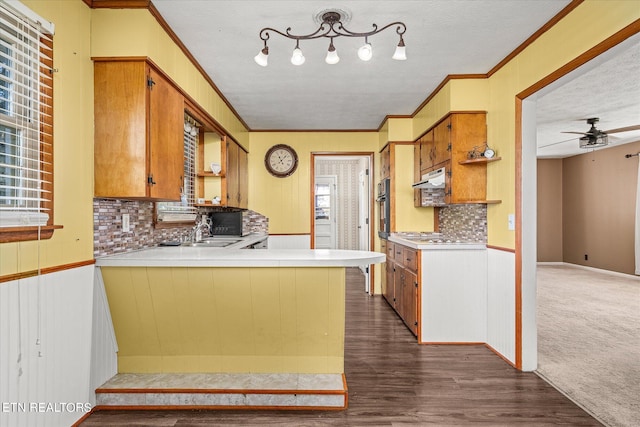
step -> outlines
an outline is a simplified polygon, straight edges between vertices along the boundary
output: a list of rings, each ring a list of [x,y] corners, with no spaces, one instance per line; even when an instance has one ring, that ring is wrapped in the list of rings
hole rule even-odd
[[[299,410],[303,409],[328,410],[339,410],[346,409],[348,402],[348,392],[344,374],[288,374],[170,373],[136,374],[122,373],[116,375],[96,390],[96,409],[255,409]]]

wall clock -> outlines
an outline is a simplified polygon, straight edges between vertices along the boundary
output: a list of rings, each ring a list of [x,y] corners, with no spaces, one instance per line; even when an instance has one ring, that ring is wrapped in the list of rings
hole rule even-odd
[[[270,148],[265,155],[265,167],[274,176],[281,178],[289,176],[294,173],[298,165],[298,158],[297,154],[293,148],[287,145],[281,144],[277,144]]]

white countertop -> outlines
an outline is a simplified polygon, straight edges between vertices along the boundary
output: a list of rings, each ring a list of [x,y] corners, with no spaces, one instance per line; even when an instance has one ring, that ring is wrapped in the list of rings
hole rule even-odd
[[[405,246],[420,250],[486,250],[486,244],[482,243],[428,243],[424,241],[403,238],[397,235],[391,234],[388,238],[389,241],[401,244]]]
[[[96,258],[96,266],[103,267],[345,267],[367,265],[385,262],[385,255],[379,252],[363,251],[319,249],[239,249],[196,247],[158,247],[126,253]]]

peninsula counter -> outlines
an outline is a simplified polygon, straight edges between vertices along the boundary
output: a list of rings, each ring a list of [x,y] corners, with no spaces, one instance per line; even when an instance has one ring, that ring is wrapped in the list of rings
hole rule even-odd
[[[118,373],[277,373],[344,374],[345,288],[345,267],[384,263],[385,255],[377,252],[338,250],[231,250],[195,247],[160,247],[104,257],[96,259],[106,291],[118,346]]]

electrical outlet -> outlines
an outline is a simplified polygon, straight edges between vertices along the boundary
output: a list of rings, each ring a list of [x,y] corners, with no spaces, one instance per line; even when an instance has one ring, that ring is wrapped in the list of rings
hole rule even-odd
[[[588,259],[588,254],[585,254],[584,256],[584,260],[587,261]]]
[[[508,230],[515,230],[515,215],[513,214],[509,214],[508,217]]]
[[[125,232],[130,232],[130,218],[129,214],[123,214],[122,217],[122,231]]]

